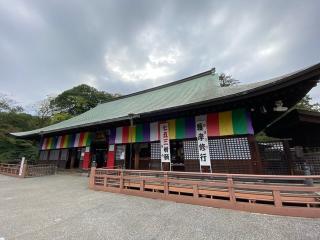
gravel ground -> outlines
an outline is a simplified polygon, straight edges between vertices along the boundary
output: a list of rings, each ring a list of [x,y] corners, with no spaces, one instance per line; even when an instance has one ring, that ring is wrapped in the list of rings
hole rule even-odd
[[[35,178],[21,179],[0,175],[0,240],[15,239],[91,239],[183,239],[265,239],[269,240],[274,239],[320,239],[320,219],[309,219],[263,215],[222,209],[218,209],[136,197],[88,190],[87,185],[88,178],[84,177],[67,175],[59,175]]]

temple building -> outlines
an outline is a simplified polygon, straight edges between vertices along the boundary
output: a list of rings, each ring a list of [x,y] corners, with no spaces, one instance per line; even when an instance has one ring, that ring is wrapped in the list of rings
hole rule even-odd
[[[94,160],[98,167],[155,170],[177,171],[251,173],[262,173],[261,161],[254,133],[258,133],[284,114],[306,95],[317,83],[320,78],[320,63],[310,67],[282,76],[268,80],[254,83],[225,87],[221,87],[219,83],[219,77],[214,69],[164,85],[120,97],[100,105],[78,116],[53,125],[27,132],[11,133],[16,137],[39,140],[40,144],[39,158],[43,161],[55,161],[60,168],[77,168],[88,169]]]

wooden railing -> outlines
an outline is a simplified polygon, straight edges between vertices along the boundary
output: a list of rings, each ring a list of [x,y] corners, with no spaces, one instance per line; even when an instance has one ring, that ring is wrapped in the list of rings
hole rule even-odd
[[[202,205],[223,208],[270,214],[307,217],[320,217],[320,176],[282,176],[260,175],[227,174],[215,173],[211,174],[179,172],[149,171],[106,169],[100,169],[92,168],[90,176],[89,185],[91,189],[161,199],[170,200],[178,202]]]
[[[28,177],[35,177],[56,174],[57,168],[55,164],[32,164],[24,163],[24,165],[22,169],[21,168],[21,173],[19,176],[20,168],[21,164],[10,164],[0,163],[0,174],[17,177],[23,178]]]
[[[19,174],[20,164],[12,164],[0,163],[0,174],[12,176],[17,176],[18,178]]]

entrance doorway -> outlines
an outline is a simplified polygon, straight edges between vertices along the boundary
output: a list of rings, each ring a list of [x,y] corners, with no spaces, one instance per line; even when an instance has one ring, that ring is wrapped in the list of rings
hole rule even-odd
[[[72,169],[79,168],[81,159],[82,148],[72,148],[69,150],[69,154],[68,159],[66,165],[66,169]]]
[[[183,141],[170,141],[170,145],[171,161],[171,170],[174,171],[183,171],[185,170],[184,161],[184,154]]]
[[[97,132],[95,137],[90,147],[91,147],[91,155],[92,153],[91,163],[92,165],[92,161],[95,161],[96,163],[96,167],[99,168],[106,167],[107,165],[107,155],[106,157],[108,150],[107,152],[108,146],[107,137],[105,132],[101,131],[102,132]]]
[[[151,153],[150,143],[136,143],[134,147],[135,151],[134,158],[133,163],[134,161],[134,169],[139,170],[146,170],[150,169],[150,165]]]
[[[105,167],[106,157],[106,149],[104,148],[96,148],[95,151],[95,156],[96,164],[97,168],[100,168]]]

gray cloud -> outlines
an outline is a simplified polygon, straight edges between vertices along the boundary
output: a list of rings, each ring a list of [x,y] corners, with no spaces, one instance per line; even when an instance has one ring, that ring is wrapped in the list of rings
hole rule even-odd
[[[234,1],[230,2],[212,1],[128,1],[96,1],[74,0],[64,1],[58,0],[36,1],[0,0],[0,91],[8,94],[24,105],[28,105],[50,94],[56,94],[79,83],[85,83],[110,92],[127,93],[150,87],[191,75],[216,66],[217,72],[226,72],[243,82],[263,80],[319,62],[320,50],[319,45],[320,29],[318,15],[320,8],[320,1],[285,1],[281,2],[259,1]],[[312,96],[320,102],[320,91],[318,86],[312,92]]]

